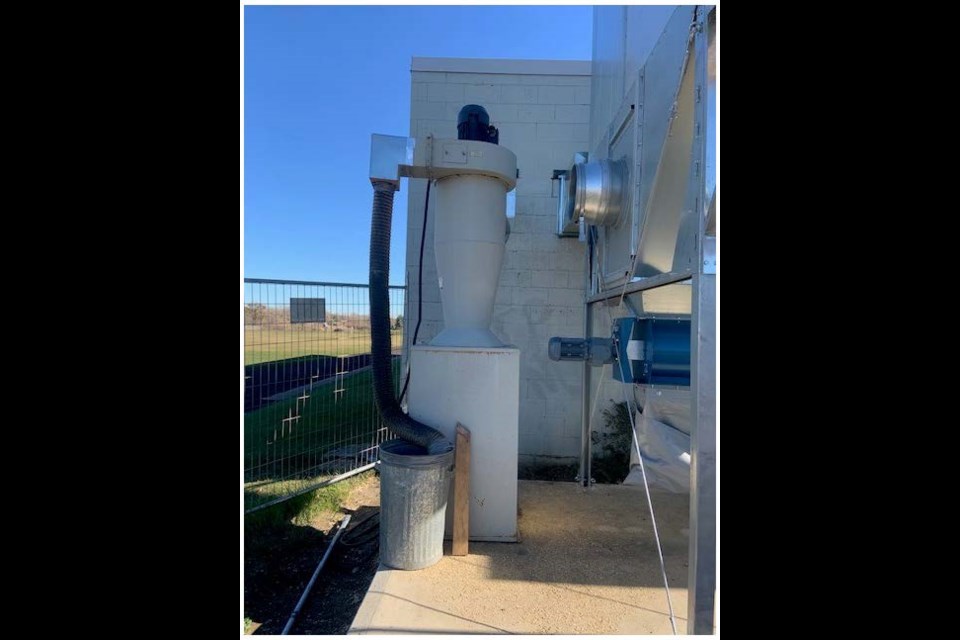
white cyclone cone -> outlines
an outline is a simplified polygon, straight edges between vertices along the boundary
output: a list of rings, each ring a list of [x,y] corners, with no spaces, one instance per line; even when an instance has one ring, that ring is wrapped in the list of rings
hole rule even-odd
[[[445,327],[429,344],[436,346],[500,347],[504,344],[489,330],[505,248],[506,226],[506,186],[500,179],[481,175],[460,175],[441,179],[436,183],[437,213],[434,225],[436,259]]]

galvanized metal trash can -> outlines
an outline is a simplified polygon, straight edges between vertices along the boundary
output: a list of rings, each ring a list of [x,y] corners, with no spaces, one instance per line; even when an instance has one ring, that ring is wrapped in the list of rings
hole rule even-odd
[[[443,557],[443,542],[445,515],[454,460],[454,451],[428,456],[422,447],[397,439],[380,444],[380,490],[381,494],[380,537],[380,561],[388,567],[405,570],[417,570],[433,565]]]

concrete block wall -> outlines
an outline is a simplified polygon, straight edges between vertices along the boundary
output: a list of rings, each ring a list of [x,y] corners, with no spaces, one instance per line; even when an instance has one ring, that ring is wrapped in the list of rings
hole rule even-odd
[[[590,62],[414,58],[411,71],[412,93],[410,136],[456,138],[456,118],[461,107],[472,102],[484,106],[500,133],[499,143],[516,153],[520,175],[515,193],[515,212],[500,278],[492,329],[503,341],[521,348],[519,452],[521,464],[577,461],[580,448],[581,366],[575,363],[554,363],[547,358],[547,340],[554,335],[580,336],[583,330],[584,246],[575,239],[556,236],[557,186],[551,179],[553,170],[570,167],[574,153],[587,149],[590,93]],[[417,278],[426,181],[410,179],[408,203],[406,340],[410,340],[417,321]],[[427,342],[442,329],[443,323],[433,246],[434,199],[431,195],[424,250],[423,285],[423,320],[417,342]]]

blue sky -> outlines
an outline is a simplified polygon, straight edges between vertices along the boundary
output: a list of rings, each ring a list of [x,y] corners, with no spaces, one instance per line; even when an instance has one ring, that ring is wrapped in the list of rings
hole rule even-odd
[[[356,282],[367,281],[371,188],[367,177],[370,133],[409,135],[410,61],[412,56],[559,59],[591,59],[592,7],[398,6],[352,7],[328,6],[298,7],[249,6],[245,8],[244,136],[245,140],[245,277]],[[406,182],[395,201],[391,262],[391,284],[403,284],[406,237]]]

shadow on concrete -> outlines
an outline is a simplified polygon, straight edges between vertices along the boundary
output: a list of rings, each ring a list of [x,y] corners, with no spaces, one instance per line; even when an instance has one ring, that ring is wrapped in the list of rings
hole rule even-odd
[[[663,580],[645,494],[642,487],[618,485],[596,485],[586,490],[573,483],[524,481],[520,483],[520,542],[515,544],[474,542],[470,544],[470,556],[486,556],[485,560],[448,556],[449,560],[489,567],[490,578],[572,585],[663,587]],[[687,575],[689,495],[654,492],[652,496],[664,555],[664,563],[671,588],[686,589]],[[628,606],[633,603],[612,600]]]

